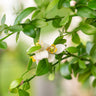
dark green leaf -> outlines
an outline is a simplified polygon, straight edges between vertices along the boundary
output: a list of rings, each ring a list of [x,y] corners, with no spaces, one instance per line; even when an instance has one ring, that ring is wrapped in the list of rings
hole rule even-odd
[[[57,44],[62,44],[66,43],[66,39],[63,39],[63,36],[60,36],[56,38],[54,42],[55,46]]]
[[[29,96],[29,93],[24,90],[20,89],[18,90],[19,96]]]
[[[26,17],[33,12],[36,8],[37,7],[31,7],[24,9],[20,14],[20,16],[19,14],[15,20],[14,24],[18,24],[19,23]]]
[[[32,63],[32,59],[30,57],[28,64],[27,70],[30,70],[33,62]]]
[[[73,33],[72,34],[72,42],[76,43],[77,44],[81,43],[80,42],[80,39],[78,34],[75,32]]]
[[[87,7],[79,7],[77,10],[77,14],[82,17],[92,18],[96,18],[96,11],[93,10]]]
[[[81,23],[80,27],[81,31],[88,35],[91,35],[96,34],[96,27],[93,26],[88,24],[82,23]]]
[[[79,61],[79,66],[81,69],[85,69],[86,67],[85,62],[80,60]]]
[[[0,41],[0,48],[3,49],[7,49],[7,45],[6,42]]]
[[[47,59],[44,59],[40,61],[37,67],[36,74],[38,76],[44,75],[44,74],[48,73],[48,72],[50,68],[49,69],[49,64]]]
[[[96,66],[93,65],[91,68],[91,71],[94,77],[95,76],[96,78]]]
[[[95,78],[92,84],[93,87],[96,87],[96,80]]]
[[[75,47],[68,47],[66,50],[70,53],[77,53],[78,51],[79,50]]]
[[[22,26],[20,25],[12,25],[14,26],[9,26],[9,28],[8,29],[12,32],[19,32],[23,30]]]
[[[29,50],[28,48],[27,54],[30,54],[42,48],[40,47],[42,46],[35,46],[31,47]]]
[[[65,63],[61,65],[60,72],[63,77],[67,79],[72,79],[70,70],[69,69],[69,64],[70,63],[66,62]]]
[[[4,15],[1,20],[1,24],[4,24],[6,20],[6,15]]]
[[[64,1],[65,0],[59,0],[58,5],[58,9],[62,8]]]
[[[33,38],[37,37],[36,36],[35,26],[34,28],[34,26],[30,24],[31,25],[23,25],[23,32],[27,35]]]
[[[27,90],[30,89],[30,85],[29,82],[27,82],[23,84],[23,90]]]
[[[88,7],[92,8],[92,9],[96,10],[96,1],[94,0],[88,2]]]

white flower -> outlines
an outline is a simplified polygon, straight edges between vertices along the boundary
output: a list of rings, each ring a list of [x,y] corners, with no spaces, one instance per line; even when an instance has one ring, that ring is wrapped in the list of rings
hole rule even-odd
[[[39,42],[35,44],[37,45],[41,45],[41,49],[40,49],[37,51],[36,51],[34,56],[31,56],[31,57],[34,63],[36,60],[37,65],[39,61],[45,58],[48,58],[48,62],[53,62],[55,59],[55,54],[59,54],[63,52],[65,48],[66,47],[62,44],[61,44],[53,45],[55,44],[50,45],[46,43],[42,42]]]
[[[70,6],[73,7],[76,5],[76,1],[72,0],[70,2]]]

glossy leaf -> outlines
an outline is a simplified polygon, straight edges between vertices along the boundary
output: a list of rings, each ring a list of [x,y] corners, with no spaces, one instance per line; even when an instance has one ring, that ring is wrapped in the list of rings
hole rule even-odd
[[[60,36],[56,38],[54,42],[55,46],[57,44],[62,44],[66,43],[66,39],[63,39],[63,36]]]
[[[77,53],[78,51],[78,49],[77,48],[72,46],[73,47],[68,47],[66,50],[70,53]]]
[[[81,31],[88,35],[91,35],[96,34],[96,27],[93,26],[88,24],[82,23],[81,22],[80,29]]]
[[[49,69],[49,64],[47,59],[42,59],[44,60],[41,60],[38,64],[36,72],[36,75],[39,76],[43,75],[47,73],[48,73],[48,72],[50,68]]]
[[[42,48],[40,47],[42,46],[34,46],[32,47],[27,50],[27,54],[30,54]]]
[[[36,7],[31,7],[24,9],[20,14],[20,16],[19,14],[15,20],[14,24],[18,24],[19,23],[26,17],[30,14],[35,10],[36,10]]]
[[[93,10],[87,7],[79,7],[77,10],[77,14],[82,17],[91,18],[96,18],[96,11]]]
[[[73,33],[72,34],[72,42],[76,43],[77,44],[81,43],[80,42],[80,38],[79,35],[75,32]]]

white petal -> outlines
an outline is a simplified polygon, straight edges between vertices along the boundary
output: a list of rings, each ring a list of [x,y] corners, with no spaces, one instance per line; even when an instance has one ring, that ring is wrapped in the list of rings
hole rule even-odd
[[[49,62],[53,62],[55,59],[55,54],[49,54],[48,60]]]
[[[48,51],[44,50],[45,51],[41,51],[37,53],[36,52],[36,56],[35,54],[37,60],[41,60],[45,58],[48,58]]]
[[[66,47],[62,44],[57,44],[56,47],[57,49],[56,54],[59,54],[63,52],[65,48]]]

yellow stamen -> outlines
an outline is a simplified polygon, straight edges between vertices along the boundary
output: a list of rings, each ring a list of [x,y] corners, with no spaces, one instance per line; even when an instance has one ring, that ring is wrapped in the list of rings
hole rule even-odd
[[[57,52],[57,50],[56,45],[52,44],[51,46],[47,48],[47,51],[52,54]]]
[[[34,63],[36,60],[33,56],[30,57]]]

